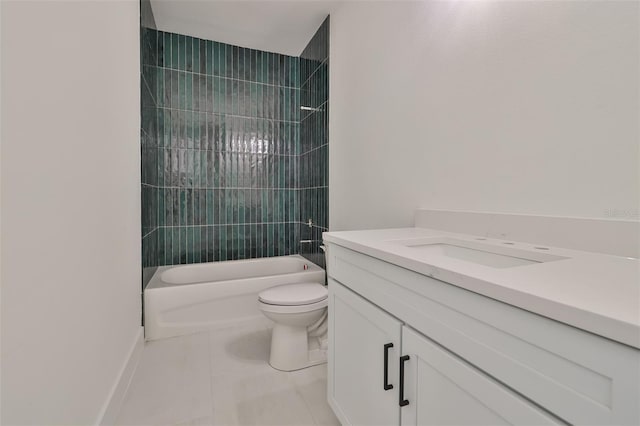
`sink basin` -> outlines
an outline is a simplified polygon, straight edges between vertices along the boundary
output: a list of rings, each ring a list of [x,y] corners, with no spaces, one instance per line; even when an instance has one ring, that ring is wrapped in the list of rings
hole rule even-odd
[[[391,241],[409,248],[420,257],[443,256],[495,268],[507,268],[566,259],[565,257],[544,253],[538,253],[511,247],[505,247],[472,241],[449,238],[424,238],[420,239],[400,240]]]

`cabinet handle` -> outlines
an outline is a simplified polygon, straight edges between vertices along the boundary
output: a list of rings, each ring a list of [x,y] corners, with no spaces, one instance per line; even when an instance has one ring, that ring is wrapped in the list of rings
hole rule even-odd
[[[384,365],[383,369],[384,371],[383,376],[384,374],[383,383],[383,389],[386,391],[392,389],[393,389],[393,385],[388,383],[388,355],[389,349],[394,347],[393,343],[388,343],[384,345]]]
[[[400,371],[399,374],[400,378],[399,400],[399,406],[401,407],[409,405],[409,401],[404,398],[404,368],[405,362],[410,359],[410,355],[405,355],[400,357],[400,361],[399,366]]]

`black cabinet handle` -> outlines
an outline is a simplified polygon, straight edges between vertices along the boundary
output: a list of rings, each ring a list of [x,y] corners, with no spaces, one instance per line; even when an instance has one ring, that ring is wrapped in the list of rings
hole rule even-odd
[[[399,403],[400,408],[409,404],[409,400],[404,399],[404,363],[410,359],[410,355],[405,355],[400,357],[399,370],[400,368],[399,377],[400,375]]]
[[[383,366],[384,371],[383,376],[384,374],[383,383],[383,388],[385,391],[388,390],[393,389],[393,385],[388,383],[388,355],[389,349],[394,347],[393,343],[388,343],[384,345],[384,368]]]

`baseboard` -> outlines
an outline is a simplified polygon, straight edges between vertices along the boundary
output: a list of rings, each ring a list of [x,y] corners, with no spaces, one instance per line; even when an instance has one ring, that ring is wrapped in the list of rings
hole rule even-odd
[[[116,381],[113,386],[108,398],[101,411],[96,424],[101,425],[113,425],[120,410],[132,378],[142,354],[144,346],[144,328],[140,327],[129,353],[127,360],[120,371]]]

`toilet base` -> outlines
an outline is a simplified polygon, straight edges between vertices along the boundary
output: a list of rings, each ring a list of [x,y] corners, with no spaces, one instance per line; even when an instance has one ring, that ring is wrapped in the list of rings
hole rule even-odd
[[[270,358],[269,363],[273,368],[283,371],[294,371],[325,363],[327,362],[327,356],[326,345],[323,345],[323,336],[317,337],[309,337],[307,327],[298,327],[275,323],[272,334]]]

